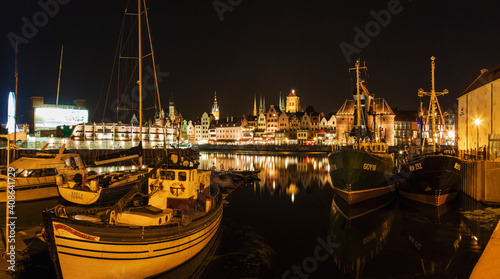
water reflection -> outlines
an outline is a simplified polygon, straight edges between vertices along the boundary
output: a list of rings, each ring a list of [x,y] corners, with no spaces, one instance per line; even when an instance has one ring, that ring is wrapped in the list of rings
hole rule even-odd
[[[488,241],[494,228],[490,224],[497,224],[499,216],[487,219],[492,210],[462,194],[453,202],[440,207],[425,207],[402,200],[400,196],[386,196],[375,200],[349,206],[345,201],[334,196],[326,156],[308,156],[304,154],[277,155],[238,153],[201,153],[201,168],[207,169],[213,166],[246,170],[262,170],[259,174],[261,181],[242,187],[231,193],[224,209],[221,244],[215,253],[200,255],[200,259],[183,268],[192,273],[194,278],[301,278],[297,273],[283,277],[285,271],[294,271],[293,266],[303,267],[304,260],[313,258],[315,249],[319,245],[317,239],[325,240],[332,236],[332,242],[339,244],[328,259],[318,261],[318,267],[307,274],[310,278],[421,278],[426,275],[436,278],[468,278]],[[28,278],[41,274],[55,274],[49,254],[45,251],[40,258],[30,258],[30,263],[20,275]],[[50,205],[34,206],[20,202],[15,208],[27,211],[30,217],[19,221],[35,226],[41,222],[41,210]],[[159,278],[186,278],[186,273],[179,270],[175,273],[164,274]],[[466,215],[464,211],[479,213],[483,212],[480,219]],[[106,171],[111,169],[103,168],[94,171]]]
[[[341,272],[353,278],[361,278],[366,263],[378,255],[384,249],[395,218],[395,194],[391,194],[351,205],[350,205],[336,194],[332,202],[330,222],[330,231],[332,240],[337,244],[332,253],[334,262]]]
[[[207,169],[214,167],[218,170],[222,168],[225,169],[248,170],[252,171],[257,170],[261,170],[258,176],[261,180],[255,187],[255,192],[263,192],[264,189],[272,195],[279,193],[285,193],[293,201],[298,194],[302,191],[311,191],[316,188],[322,189],[326,186],[332,186],[329,170],[328,158],[324,156],[316,156],[297,154],[291,155],[262,155],[234,153],[205,153],[201,152],[200,168]]]
[[[449,270],[451,264],[459,249],[462,238],[461,214],[458,208],[459,205],[457,200],[450,201],[438,207],[416,202],[409,199],[401,198],[400,208],[403,226],[403,237],[411,248],[411,251],[417,255],[420,260],[423,275],[438,277],[445,276]]]

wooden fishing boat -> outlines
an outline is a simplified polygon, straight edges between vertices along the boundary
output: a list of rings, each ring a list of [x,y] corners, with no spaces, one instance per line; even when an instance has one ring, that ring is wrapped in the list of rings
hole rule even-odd
[[[145,278],[171,270],[192,258],[204,248],[216,234],[221,222],[223,209],[222,196],[216,185],[210,185],[210,170],[197,170],[198,163],[178,151],[170,154],[153,168],[149,168],[149,172],[134,188],[111,207],[71,207],[59,205],[43,213],[46,240],[58,274],[65,278],[108,278],[123,275],[135,278]],[[136,196],[142,197],[146,187],[147,195],[143,204],[134,205],[133,201]]]

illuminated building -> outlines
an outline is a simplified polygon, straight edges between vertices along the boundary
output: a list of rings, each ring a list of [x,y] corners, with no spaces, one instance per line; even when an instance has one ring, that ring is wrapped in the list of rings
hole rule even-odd
[[[490,70],[486,69],[481,70],[481,74],[469,86],[458,99],[458,146],[459,150],[464,150],[488,147],[488,152],[491,159],[500,156],[500,123],[498,115],[500,100],[500,65],[498,65]]]
[[[50,131],[54,132],[58,126],[71,126],[88,122],[88,111],[85,106],[86,101],[82,99],[78,99],[73,102],[73,105],[58,105],[44,104],[44,97],[31,97],[31,106],[29,118],[29,129],[31,133],[35,133],[39,132],[42,137],[45,131]]]

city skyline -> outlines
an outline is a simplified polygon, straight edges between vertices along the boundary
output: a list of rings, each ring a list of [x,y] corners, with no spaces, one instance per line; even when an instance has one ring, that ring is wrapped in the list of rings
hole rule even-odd
[[[430,90],[430,56],[436,56],[436,90],[448,89],[451,93],[439,99],[444,109],[458,102],[456,100],[479,75],[481,69],[494,67],[500,63],[500,55],[495,51],[500,41],[495,31],[500,22],[494,15],[500,4],[494,1],[482,1],[480,5],[471,1],[366,1],[323,1],[312,3],[305,1],[215,1],[183,2],[147,1],[158,74],[161,79],[159,86],[163,109],[172,95],[176,107],[185,119],[192,120],[211,110],[216,92],[221,117],[247,115],[252,113],[255,94],[265,96],[267,109],[271,104],[278,105],[280,90],[285,97],[294,88],[303,106],[312,106],[318,112],[335,113],[346,99],[351,99],[353,87],[349,71],[357,57],[366,62],[369,76],[367,86],[371,93],[386,99],[391,107],[415,110],[418,106],[418,89]],[[111,101],[117,94],[111,91],[107,104],[105,99],[121,22],[125,5],[125,1],[64,1],[48,0],[28,3],[18,1],[3,3],[2,16],[6,24],[2,24],[2,80],[0,84],[0,99],[1,111],[6,111],[7,93],[14,90],[14,52],[12,37],[20,40],[18,57],[19,73],[18,106],[21,123],[28,123],[29,97],[42,95],[47,103],[55,103],[61,48],[64,44],[59,103],[70,105],[74,99],[86,99],[91,120],[100,119],[103,107],[111,113]],[[2,123],[6,122],[6,112],[0,116]],[[29,34],[29,23],[34,26]]]

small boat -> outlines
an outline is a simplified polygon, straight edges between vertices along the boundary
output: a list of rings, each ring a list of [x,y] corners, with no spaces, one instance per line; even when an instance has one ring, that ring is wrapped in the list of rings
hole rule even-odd
[[[356,101],[354,105],[354,118],[357,124],[351,132],[351,136],[355,137],[357,142],[354,144],[332,151],[328,156],[330,167],[330,172],[333,186],[336,193],[350,204],[354,204],[366,200],[394,192],[396,183],[393,179],[394,173],[394,160],[392,154],[389,153],[387,144],[382,142],[378,142],[373,138],[373,134],[368,129],[367,115],[369,114],[369,107],[375,106],[375,99],[370,95],[360,79],[359,75],[360,69],[366,69],[366,67],[361,67],[358,59],[356,65],[357,86]],[[380,101],[385,108],[385,99]],[[363,93],[360,92],[360,87],[363,87]],[[368,142],[364,140],[368,138]]]
[[[416,154],[409,158],[408,162],[402,164],[401,169],[398,175],[401,181],[398,185],[399,193],[404,197],[428,204],[438,206],[456,197],[457,196],[460,179],[461,159],[453,154],[447,154],[439,151],[437,135],[439,132],[436,126],[439,117],[444,124],[444,119],[442,115],[437,96],[447,94],[448,90],[443,90],[443,92],[435,92],[434,83],[435,58],[431,56],[432,82],[432,87],[430,92],[424,92],[422,88],[418,92],[419,97],[430,95],[430,103],[426,120],[425,127],[431,128],[427,131],[432,137],[432,142],[430,137],[425,138],[429,142],[427,147],[423,141],[421,154]]]
[[[58,186],[59,194],[66,200],[73,203],[84,205],[102,205],[112,203],[117,201],[124,195],[147,174],[147,170],[142,169],[134,170],[114,171],[96,175],[82,176],[77,174],[72,181],[68,181]],[[126,150],[119,151],[104,155],[95,160],[96,166],[142,157],[142,144],[140,143],[136,147]]]
[[[245,171],[233,170],[232,169],[225,171],[216,171],[212,170],[211,181],[216,184],[224,190],[227,189],[234,189],[247,183],[251,183],[251,182],[260,180],[257,175],[261,171]]]
[[[147,174],[147,170],[128,170],[126,171],[118,171],[100,174],[87,177],[76,175],[72,181],[68,181],[58,186],[59,194],[66,200],[73,203],[84,205],[102,205],[112,203],[117,201],[139,182],[141,178]]]
[[[178,150],[168,154],[159,164],[149,169],[148,174],[113,206],[103,207],[76,207],[59,205],[43,212],[45,237],[57,272],[62,278],[110,278],[123,275],[132,278],[144,278],[157,275],[173,269],[188,261],[196,255],[216,236],[221,223],[223,208],[222,196],[217,186],[210,184],[210,170],[198,170],[199,163]],[[144,197],[145,203],[132,202],[136,196]],[[142,195],[146,187],[148,195]]]
[[[64,153],[65,145],[62,146],[57,154],[49,153],[45,151],[48,145],[47,143],[41,150],[31,157],[25,156],[18,159],[10,164],[10,168],[14,168],[15,191],[15,200],[19,202],[24,201],[29,201],[59,197],[58,186],[69,180],[73,179],[75,175],[85,176],[88,173],[81,158],[78,153]],[[0,181],[0,202],[6,202],[5,192],[7,187],[6,181]]]

